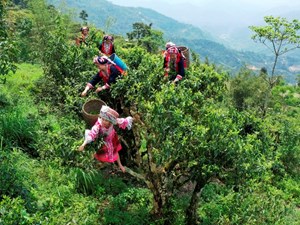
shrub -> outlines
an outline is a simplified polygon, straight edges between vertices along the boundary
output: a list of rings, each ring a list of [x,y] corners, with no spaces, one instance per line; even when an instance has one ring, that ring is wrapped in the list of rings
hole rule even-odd
[[[34,147],[35,140],[36,136],[36,122],[35,117],[24,114],[25,108],[19,107],[15,107],[12,109],[10,109],[0,115],[0,134],[3,138],[3,142],[4,146],[10,148],[17,147],[22,149],[29,154],[36,157],[38,154]]]
[[[198,213],[201,219],[201,224],[237,224],[235,225],[243,224],[247,225],[262,224],[270,224],[268,225],[277,224],[296,224],[296,221],[300,218],[294,218],[288,222],[286,220],[293,212],[293,206],[285,200],[285,194],[278,189],[268,186],[258,185],[253,183],[239,192],[235,192],[225,187],[214,186],[208,185],[204,190],[201,196],[203,196],[198,209]]]
[[[22,202],[27,211],[34,211],[36,207],[35,200],[33,196],[30,192],[28,188],[23,184],[24,180],[27,180],[27,176],[24,176],[24,174],[20,173],[16,167],[15,161],[10,152],[6,150],[1,150],[0,153],[0,200],[4,198],[5,198],[5,196],[12,198],[18,198],[22,199],[23,202]]]
[[[103,224],[117,225],[118,224],[134,225],[149,224],[150,219],[149,214],[150,216],[151,204],[151,196],[150,192],[146,189],[134,188],[129,188],[123,192],[113,198],[110,205],[104,209],[104,218]]]
[[[18,197],[19,198],[11,198],[7,196],[3,196],[3,198],[0,202],[0,224],[10,225],[21,224],[26,225],[37,224],[41,224],[37,221],[34,221],[34,218],[31,218],[31,215],[29,214],[24,206],[24,200]]]

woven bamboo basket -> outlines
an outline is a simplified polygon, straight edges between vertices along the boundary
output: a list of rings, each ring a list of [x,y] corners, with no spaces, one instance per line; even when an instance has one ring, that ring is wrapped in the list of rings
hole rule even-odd
[[[187,47],[183,46],[179,46],[177,47],[180,51],[181,50],[182,53],[185,57],[185,67],[188,68],[190,63],[189,49]]]
[[[89,126],[93,126],[96,122],[99,116],[100,110],[103,105],[105,105],[107,104],[103,101],[99,99],[94,99],[87,101],[82,107],[82,114],[83,118],[85,121]]]

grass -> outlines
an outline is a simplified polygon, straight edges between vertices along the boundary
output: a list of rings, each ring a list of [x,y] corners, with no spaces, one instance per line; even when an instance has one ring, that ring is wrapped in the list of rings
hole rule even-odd
[[[40,220],[48,224],[69,224],[71,221],[76,224],[98,224],[97,221],[99,217],[97,212],[98,210],[98,206],[97,199],[79,194],[76,191],[75,186],[74,175],[72,171],[66,170],[59,165],[59,162],[40,161],[30,158],[25,154],[15,149],[11,154],[12,160],[15,164],[15,168],[17,169],[17,173],[21,174],[24,178],[23,184],[33,195],[37,202],[37,214],[32,214],[33,217],[41,216]],[[89,221],[85,223],[80,223],[83,221]],[[42,212],[42,216],[38,215]],[[50,218],[46,218],[48,214]]]
[[[35,136],[35,130],[38,114],[38,110],[34,102],[34,99],[31,95],[31,91],[34,87],[35,81],[43,75],[43,71],[38,65],[26,64],[20,64],[15,74],[9,74],[6,83],[0,85],[0,123],[0,136],[2,136],[7,147],[20,147],[24,149],[29,153],[36,156],[36,154],[32,148]]]
[[[37,113],[34,101],[31,96],[31,90],[35,88],[35,81],[40,78],[44,74],[42,69],[39,65],[25,64],[26,63],[18,65],[18,69],[15,74],[8,74],[7,80],[5,84],[0,84],[0,93],[2,100],[0,100],[0,104],[5,99],[8,107],[7,111],[13,111],[15,107],[18,107],[20,112],[27,115],[29,114],[33,114]]]
[[[40,78],[43,74],[43,71],[40,65],[28,64],[24,63],[18,65],[18,68],[15,74],[11,73],[7,76],[7,80],[5,84],[1,86],[1,90],[3,87],[3,90],[7,92],[8,91],[17,94],[21,93],[22,94],[26,93],[26,89],[33,87],[35,81]]]

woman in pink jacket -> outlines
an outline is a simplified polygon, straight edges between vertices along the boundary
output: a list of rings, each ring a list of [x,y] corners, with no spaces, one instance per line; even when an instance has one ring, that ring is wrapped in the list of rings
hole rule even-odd
[[[99,136],[103,136],[104,144],[94,155],[97,160],[101,162],[107,162],[112,163],[117,161],[118,165],[122,172],[125,172],[125,169],[120,160],[119,153],[118,153],[122,148],[116,132],[113,125],[118,125],[122,129],[126,128],[131,129],[133,119],[132,117],[122,118],[118,118],[119,114],[114,110],[107,106],[102,106],[100,111],[100,115],[97,121],[94,125],[91,130],[85,130],[85,137],[84,141],[80,147],[79,146],[79,151],[83,151],[86,145],[96,140]]]

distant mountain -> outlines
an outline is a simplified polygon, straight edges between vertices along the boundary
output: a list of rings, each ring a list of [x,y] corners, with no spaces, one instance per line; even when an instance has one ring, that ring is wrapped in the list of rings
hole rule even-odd
[[[104,0],[79,0],[75,1],[71,0],[65,0],[66,6],[75,10],[75,15],[78,15],[77,19],[80,21],[79,14],[84,9],[88,15],[88,22],[103,30],[107,33],[116,34],[126,37],[126,33],[131,32],[133,23],[140,22],[147,24],[152,23],[153,29],[160,30],[164,33],[164,39],[173,41],[178,45],[186,46],[193,51],[199,54],[202,61],[206,58],[212,63],[220,65],[224,68],[234,72],[238,71],[242,66],[246,65],[250,68],[256,70],[265,67],[270,71],[274,59],[270,55],[256,53],[248,51],[238,51],[220,44],[213,36],[197,27],[192,25],[181,23],[169,17],[163,15],[153,10],[140,7],[126,7],[115,5],[108,1]],[[297,59],[287,56],[284,58],[280,58],[277,68],[278,73],[286,74],[286,80],[291,83],[295,83],[295,74],[300,71],[294,71],[297,66]],[[54,5],[59,8],[61,3],[59,0],[48,0],[49,3]],[[292,67],[291,71],[288,70]]]
[[[165,16],[153,10],[140,7],[124,7],[112,4],[108,1],[104,0],[79,0],[75,1],[71,0],[65,0],[64,2],[70,7],[76,9],[78,17],[77,19],[79,20],[79,12],[83,10],[87,11],[88,17],[88,22],[94,24],[99,28],[109,33],[119,34],[125,36],[127,32],[132,32],[132,24],[136,22],[142,22],[146,24],[152,23],[152,28],[163,31],[166,39],[172,39],[179,36],[181,37],[185,37],[189,36],[190,39],[194,39],[198,38],[203,39],[213,39],[213,37],[207,33],[203,32],[200,28],[187,24],[181,23],[175,20]],[[58,0],[48,0],[49,3],[55,5],[57,8],[62,2]],[[107,23],[111,24],[107,27]]]

